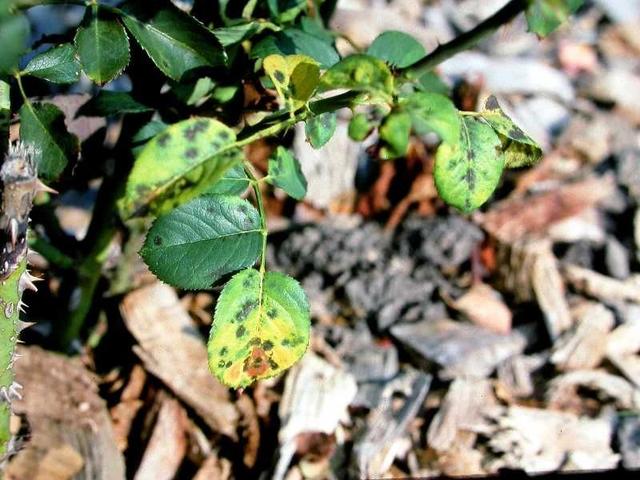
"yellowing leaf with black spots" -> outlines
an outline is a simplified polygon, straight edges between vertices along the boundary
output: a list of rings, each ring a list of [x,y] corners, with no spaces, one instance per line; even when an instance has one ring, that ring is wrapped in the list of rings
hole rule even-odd
[[[235,388],[247,386],[257,380],[276,376],[297,362],[305,352],[309,343],[310,323],[309,305],[304,291],[294,279],[278,272],[261,273],[254,269],[247,269],[236,274],[225,286],[217,302],[208,345],[209,365],[211,372],[224,384]]]
[[[250,266],[256,261],[261,251],[262,231],[258,212],[249,202],[236,196],[228,195],[205,195],[178,207],[155,221],[148,234],[140,254],[153,273],[161,280],[174,286],[187,289],[201,289],[208,288],[225,274]]]
[[[520,129],[503,111],[500,107],[496,98],[492,96],[488,98],[485,105],[485,109],[480,113],[481,117],[491,126],[498,135],[502,142],[506,168],[515,168],[532,165],[538,162],[542,156],[542,150],[540,146]]]
[[[325,72],[321,78],[320,83],[320,90],[325,91],[343,88],[377,94],[390,98],[394,87],[393,77],[387,65],[381,60],[368,55],[360,54],[356,54],[345,58]]]
[[[209,118],[199,118],[195,117],[172,125],[151,139],[139,153],[127,182],[124,195],[119,201],[119,208],[124,219],[149,209],[158,213],[164,213],[204,193],[221,178],[228,168],[242,162],[242,152],[234,146],[236,139],[234,131],[220,122]]]
[[[264,59],[263,64],[265,71],[273,83],[280,97],[288,110],[293,112],[304,106],[314,92],[318,84],[320,76],[320,69],[318,63],[310,57],[303,55],[294,55],[284,56],[275,54],[269,56]]]
[[[445,202],[464,212],[469,212],[479,207],[491,196],[498,184],[504,167],[504,161],[501,142],[498,136],[488,124],[481,119],[472,117],[463,117],[461,124],[460,137],[457,143],[442,143],[438,149],[436,156],[434,172],[435,183],[439,194]]]

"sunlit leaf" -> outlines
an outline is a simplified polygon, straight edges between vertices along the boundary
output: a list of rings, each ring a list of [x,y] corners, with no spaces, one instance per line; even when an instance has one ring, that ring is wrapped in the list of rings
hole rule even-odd
[[[427,54],[422,44],[410,35],[406,33],[398,31],[386,31],[379,35],[368,48],[366,52],[367,54],[380,59],[395,67],[402,68],[408,67],[416,62]]]
[[[155,212],[162,213],[203,193],[222,177],[226,170],[242,161],[242,152],[238,149],[232,148],[235,142],[235,134],[232,129],[213,119],[196,117],[172,125],[147,143],[138,156],[128,179],[124,195],[119,202],[120,213],[126,218],[143,212],[149,208]]]
[[[575,12],[584,2],[584,0],[529,0],[529,5],[526,11],[526,17],[528,25],[530,31],[542,36],[546,36],[567,20],[571,14]]]
[[[302,172],[299,162],[290,151],[279,145],[278,147],[268,162],[268,173],[270,182],[274,185],[282,189],[290,196],[298,200],[303,199],[306,194],[307,182]]]
[[[434,131],[441,138],[443,142],[452,144],[457,142],[460,135],[460,118],[457,110],[450,99],[437,93],[427,92],[417,92],[401,99],[399,103],[401,109],[409,114],[411,118],[413,129],[418,135],[423,135]]]
[[[337,116],[335,112],[327,112],[322,114],[313,116],[305,121],[305,133],[307,139],[314,149],[321,149],[332,137],[337,127]]]
[[[490,126],[481,119],[470,117],[464,117],[461,125],[459,141],[455,143],[442,143],[437,151],[434,170],[435,183],[439,194],[444,201],[464,212],[469,212],[479,207],[490,197],[498,185],[504,166],[504,158],[501,152],[502,145],[500,139]]]
[[[305,105],[317,87],[320,75],[320,70],[318,65],[312,58],[302,55],[293,55],[287,56],[275,55],[271,55],[264,59],[263,64],[265,71],[275,86],[278,94],[290,112],[294,111]]]
[[[321,90],[325,91],[343,88],[359,91],[382,94],[388,96],[392,94],[394,84],[392,75],[386,64],[381,60],[367,55],[357,54],[345,58],[325,72],[320,79]]]
[[[82,68],[89,78],[99,84],[107,83],[119,75],[129,63],[130,55],[128,38],[123,27],[116,19],[102,11],[98,6],[88,7],[84,21],[78,29],[74,40]]]
[[[159,279],[176,287],[188,289],[202,289],[210,287],[225,274],[250,266],[256,261],[260,253],[262,236],[258,212],[250,203],[236,196],[218,195],[204,195],[178,207],[155,221],[148,234],[140,254],[152,271]]]
[[[67,43],[52,48],[32,58],[21,73],[23,75],[28,75],[43,79],[55,83],[65,84],[66,83],[72,83],[78,80],[80,73],[80,66],[78,61],[75,56],[76,52],[74,45]]]
[[[382,147],[380,151],[380,157],[383,159],[394,159],[406,155],[409,143],[409,139],[411,128],[411,117],[406,112],[393,112],[386,117],[380,126],[379,133],[382,143]]]
[[[208,345],[209,367],[213,374],[225,385],[236,388],[247,386],[257,380],[277,376],[298,361],[306,351],[309,342],[310,322],[309,304],[304,292],[296,280],[281,273],[269,272],[262,274],[252,268],[237,273],[225,286],[217,302]]]
[[[501,109],[495,97],[490,96],[485,105],[485,109],[480,113],[481,117],[491,126],[498,135],[502,142],[502,147],[506,168],[515,168],[532,165],[538,162],[542,156],[542,150],[540,146],[520,129]]]
[[[348,134],[350,138],[356,141],[362,141],[372,132],[373,126],[365,113],[356,113],[352,118],[349,123],[348,128]]]

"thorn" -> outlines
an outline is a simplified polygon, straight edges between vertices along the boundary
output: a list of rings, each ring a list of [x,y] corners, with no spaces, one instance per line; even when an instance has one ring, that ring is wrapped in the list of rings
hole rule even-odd
[[[32,276],[25,272],[25,274],[21,275],[19,282],[19,288],[23,291],[26,289],[33,290],[31,291],[37,292],[37,288],[34,284],[32,280]]]
[[[58,194],[59,192],[52,188],[46,185],[40,180],[38,179],[36,182],[36,192],[45,192],[54,194]]]
[[[35,325],[35,322],[33,322],[19,321],[17,327],[18,332],[22,332],[23,330],[32,326]]]
[[[20,300],[18,303],[18,310],[22,313],[26,313],[26,311],[27,305],[23,302]]]
[[[10,237],[11,241],[11,245],[15,248],[17,241],[18,233],[19,225],[18,227],[18,222],[16,218],[11,218],[9,222]]]
[[[37,277],[33,275],[31,275],[31,273],[27,271],[25,271],[25,272],[28,277],[32,282],[36,282],[43,281],[44,279],[40,277]]]

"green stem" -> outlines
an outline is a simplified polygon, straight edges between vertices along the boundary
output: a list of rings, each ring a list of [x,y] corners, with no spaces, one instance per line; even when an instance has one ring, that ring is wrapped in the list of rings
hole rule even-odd
[[[70,269],[74,267],[75,261],[56,247],[50,243],[41,238],[32,236],[29,240],[29,247],[36,252],[41,255],[50,263],[59,268],[66,269]]]
[[[494,14],[482,22],[472,29],[458,36],[449,42],[439,46],[433,51],[412,65],[399,70],[402,72],[414,74],[418,74],[432,69],[439,64],[457,54],[474,46],[486,37],[527,9],[529,3],[528,0],[512,0]]]
[[[262,239],[262,247],[259,271],[262,277],[266,270],[266,255],[268,231],[266,220],[266,212],[264,205],[262,194],[260,190],[260,181],[264,179],[257,179],[249,162],[245,160],[244,165],[244,169],[250,180],[251,185],[256,201],[256,206],[257,206],[260,218]]]

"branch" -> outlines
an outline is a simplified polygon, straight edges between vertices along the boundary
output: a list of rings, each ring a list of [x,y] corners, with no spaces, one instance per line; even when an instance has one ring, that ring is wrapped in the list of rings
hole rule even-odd
[[[487,36],[493,33],[503,25],[509,22],[518,15],[526,10],[528,6],[528,0],[511,0],[504,6],[494,14],[472,29],[462,34],[450,41],[437,47],[437,48],[414,64],[399,70],[402,72],[417,72],[429,70],[446,60],[457,54],[474,46]]]

